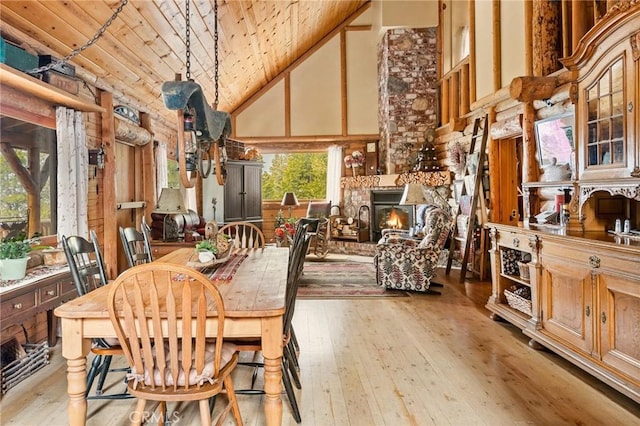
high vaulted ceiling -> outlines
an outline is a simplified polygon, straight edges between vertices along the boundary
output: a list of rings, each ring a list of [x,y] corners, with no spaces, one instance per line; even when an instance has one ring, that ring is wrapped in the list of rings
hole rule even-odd
[[[268,83],[333,30],[366,8],[370,0],[268,0],[262,1],[218,0],[219,70],[219,110],[231,112]],[[162,82],[173,80],[178,72],[186,79],[186,0],[128,0],[121,12],[97,42],[72,59],[71,63],[86,70],[81,76],[96,86],[131,98],[136,108],[165,117],[169,116],[161,97]],[[73,0],[21,1],[1,0],[0,5],[0,27],[3,37],[24,42],[38,53],[62,58],[91,39],[121,4],[122,0]],[[214,79],[215,50],[214,33],[214,0],[190,0],[190,77],[203,87],[208,102],[213,103],[215,98]]]

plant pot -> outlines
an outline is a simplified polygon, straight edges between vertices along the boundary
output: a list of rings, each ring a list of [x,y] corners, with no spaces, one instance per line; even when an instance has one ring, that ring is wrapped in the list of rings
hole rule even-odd
[[[0,279],[5,280],[19,280],[24,278],[26,274],[27,264],[29,257],[25,257],[18,259],[0,259]]]

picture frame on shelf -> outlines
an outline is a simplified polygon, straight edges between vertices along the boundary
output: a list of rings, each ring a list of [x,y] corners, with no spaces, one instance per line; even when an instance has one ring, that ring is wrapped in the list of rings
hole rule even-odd
[[[534,124],[534,130],[536,142],[538,162],[541,167],[554,164],[553,158],[555,158],[555,164],[561,165],[568,164],[574,169],[572,162],[573,162],[575,148],[574,133],[574,113],[563,114],[536,121]]]

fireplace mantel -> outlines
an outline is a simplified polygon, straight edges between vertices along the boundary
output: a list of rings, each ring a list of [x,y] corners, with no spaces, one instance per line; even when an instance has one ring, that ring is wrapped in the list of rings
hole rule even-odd
[[[375,175],[346,177],[341,177],[341,188],[351,189],[358,188],[398,187],[401,187],[408,183],[419,183],[423,185],[434,187],[451,184],[451,172],[447,171],[427,172],[418,171],[420,172],[408,172],[400,174]]]

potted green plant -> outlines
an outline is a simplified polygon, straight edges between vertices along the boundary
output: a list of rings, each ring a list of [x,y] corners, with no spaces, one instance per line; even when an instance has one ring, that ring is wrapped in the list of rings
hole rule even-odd
[[[21,236],[2,240],[0,243],[0,279],[7,280],[18,280],[24,278],[29,257],[27,256],[31,249],[31,241]]]

